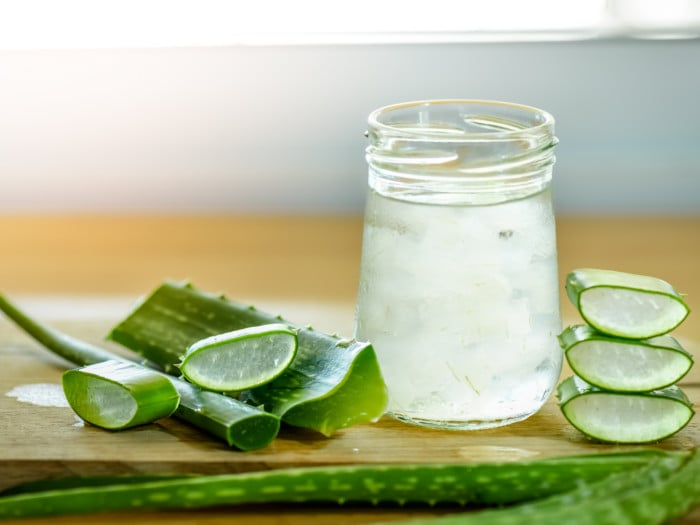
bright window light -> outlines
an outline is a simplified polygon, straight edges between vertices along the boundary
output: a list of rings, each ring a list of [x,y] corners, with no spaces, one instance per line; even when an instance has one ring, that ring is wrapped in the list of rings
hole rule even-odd
[[[665,15],[656,18],[696,28],[700,13],[695,0],[488,0],[349,0],[345,2],[306,0],[0,0],[0,49],[196,46],[259,45],[323,43],[425,42],[591,38],[619,30],[619,21],[629,21],[631,10],[654,16],[661,9]],[[669,14],[669,5],[676,11]]]

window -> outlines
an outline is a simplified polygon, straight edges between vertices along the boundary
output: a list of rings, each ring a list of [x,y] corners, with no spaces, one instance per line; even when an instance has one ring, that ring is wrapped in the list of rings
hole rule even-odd
[[[700,2],[688,0],[362,0],[339,2],[268,0],[0,0],[0,48],[147,47],[176,46],[219,46],[243,44],[262,45],[324,43],[441,42],[511,40],[554,40],[592,38],[601,36],[694,37],[700,33]]]

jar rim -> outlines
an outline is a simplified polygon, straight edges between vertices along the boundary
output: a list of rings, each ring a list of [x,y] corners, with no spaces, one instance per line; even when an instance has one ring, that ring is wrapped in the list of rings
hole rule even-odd
[[[511,139],[516,138],[524,134],[531,136],[540,133],[552,134],[555,118],[548,112],[537,107],[516,103],[484,99],[456,99],[428,99],[411,101],[387,105],[374,110],[369,114],[368,121],[369,126],[377,131],[410,138],[423,137],[446,142],[461,141]],[[496,131],[480,132],[465,132],[459,135],[448,135],[425,128],[426,129],[404,128],[383,122],[380,117],[404,109],[423,107],[450,106],[479,106],[510,109],[537,117],[540,121],[535,125],[514,129],[505,129]]]

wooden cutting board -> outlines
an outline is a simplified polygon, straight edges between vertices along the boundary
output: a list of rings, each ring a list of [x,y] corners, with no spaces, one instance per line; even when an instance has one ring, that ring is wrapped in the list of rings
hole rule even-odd
[[[218,473],[317,465],[395,462],[437,462],[514,461],[577,453],[597,453],[634,448],[596,444],[587,440],[566,422],[552,399],[537,414],[522,422],[496,429],[466,432],[433,430],[407,425],[385,417],[377,423],[357,426],[340,432],[330,439],[308,431],[286,428],[272,445],[263,450],[245,453],[231,449],[223,443],[173,418],[124,432],[110,432],[84,425],[62,401],[59,377],[68,364],[45,350],[5,319],[0,320],[0,489],[22,482],[49,477],[127,473]],[[56,326],[76,336],[113,349],[118,348],[103,342],[104,335],[120,316],[122,300],[89,302],[64,299],[29,303],[25,306]],[[352,309],[350,305],[286,303],[277,308],[293,320],[313,318],[318,328],[335,331],[333,327],[351,326]],[[696,417],[687,428],[657,446],[667,449],[687,449],[700,445],[700,427]],[[697,366],[682,382],[697,411],[700,400],[700,370]],[[685,343],[698,356],[697,345]]]

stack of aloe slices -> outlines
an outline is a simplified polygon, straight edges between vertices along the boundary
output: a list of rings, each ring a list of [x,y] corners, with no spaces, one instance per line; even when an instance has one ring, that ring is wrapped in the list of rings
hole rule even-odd
[[[602,269],[577,269],[568,274],[566,284],[567,295],[587,323],[566,328],[558,337],[574,375],[561,383],[558,388],[558,397],[562,413],[573,426],[590,438],[603,442],[624,443],[646,443],[659,441],[676,433],[688,424],[694,414],[692,404],[677,383],[693,366],[693,358],[670,333],[682,323],[689,314],[689,309],[682,297],[670,284],[657,278]]]

